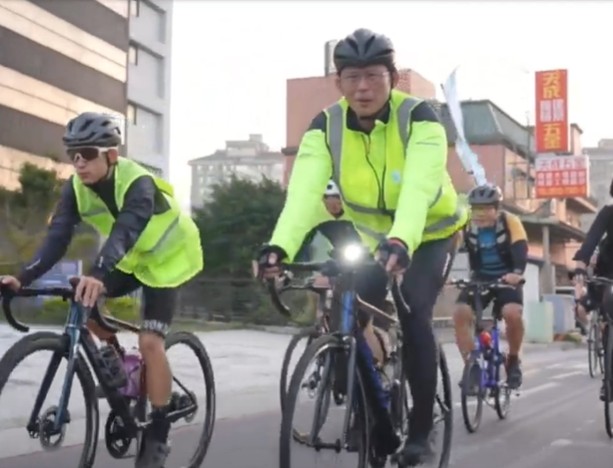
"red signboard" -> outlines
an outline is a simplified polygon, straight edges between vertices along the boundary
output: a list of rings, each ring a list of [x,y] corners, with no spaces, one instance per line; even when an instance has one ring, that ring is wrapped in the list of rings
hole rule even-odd
[[[535,161],[536,177],[536,198],[561,198],[584,197],[588,196],[589,164],[587,157],[583,155],[581,156],[538,156]]]
[[[569,151],[568,92],[568,75],[567,70],[552,70],[535,72],[536,97],[535,122],[535,144],[537,153],[565,153]]]

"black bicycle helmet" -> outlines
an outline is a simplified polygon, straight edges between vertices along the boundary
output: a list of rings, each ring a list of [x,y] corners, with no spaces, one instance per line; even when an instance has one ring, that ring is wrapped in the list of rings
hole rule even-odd
[[[503,199],[502,192],[499,187],[493,184],[483,184],[472,189],[468,196],[468,200],[470,205],[498,205]]]
[[[64,144],[69,148],[92,146],[99,147],[110,148],[120,146],[122,142],[121,134],[122,130],[119,121],[113,116],[106,114],[91,112],[85,112],[70,120],[67,125],[63,140]]]
[[[362,28],[358,29],[335,45],[333,57],[335,66],[338,73],[344,68],[349,66],[364,67],[371,65],[384,65],[391,71],[395,71],[395,53],[393,44],[389,38],[383,35],[375,33],[367,29]]]

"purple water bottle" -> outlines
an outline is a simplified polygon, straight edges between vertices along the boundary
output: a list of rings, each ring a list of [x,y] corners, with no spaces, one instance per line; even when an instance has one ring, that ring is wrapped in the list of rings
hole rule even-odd
[[[120,389],[120,393],[126,397],[135,399],[140,396],[140,384],[142,361],[141,353],[135,348],[130,351],[126,352],[123,358],[123,366],[127,379],[127,383],[124,387]]]

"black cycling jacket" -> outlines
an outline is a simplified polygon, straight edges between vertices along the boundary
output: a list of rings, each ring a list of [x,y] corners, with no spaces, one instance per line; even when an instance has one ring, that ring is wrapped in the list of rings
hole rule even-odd
[[[601,250],[598,257],[609,255],[611,249],[607,248],[613,238],[613,205],[608,205],[601,208],[587,233],[586,238],[574,256],[573,260],[583,262],[589,264],[591,258],[597,247],[601,243]],[[605,234],[608,241],[603,243],[602,241]]]
[[[90,186],[106,205],[115,220],[110,234],[97,257],[89,274],[104,281],[117,264],[135,244],[153,215],[167,211],[171,207],[156,186],[151,176],[141,176],[134,181],[125,195],[122,209],[118,210],[114,193],[115,189],[114,176],[109,178]],[[75,227],[81,222],[71,176],[63,186],[59,202],[49,224],[48,232],[40,248],[34,257],[19,274],[18,278],[24,286],[29,284],[47,272],[63,257],[73,236]]]

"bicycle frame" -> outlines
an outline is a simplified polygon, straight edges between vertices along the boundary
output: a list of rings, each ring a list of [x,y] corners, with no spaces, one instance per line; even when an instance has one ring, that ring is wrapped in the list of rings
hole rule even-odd
[[[482,388],[494,389],[499,387],[499,365],[501,361],[502,354],[500,351],[500,336],[497,317],[493,317],[493,325],[489,333],[492,338],[492,356],[485,356],[486,349],[481,345],[480,335],[484,328],[482,324],[483,307],[482,294],[489,288],[483,285],[477,285],[470,287],[473,291],[475,295],[475,329],[474,348],[473,353],[478,358],[481,369],[481,384]]]
[[[130,432],[138,428],[130,414],[129,402],[119,394],[118,390],[109,387],[102,373],[99,361],[99,350],[86,325],[88,316],[83,307],[71,300],[68,318],[64,328],[63,336],[67,343],[68,357],[67,370],[65,376],[54,422],[53,431],[58,433],[64,424],[70,422],[66,417],[68,413],[67,408],[71,393],[77,362],[81,347],[90,363],[98,381],[105,392],[110,406],[122,419]],[[28,430],[37,426],[37,419],[63,356],[59,353],[55,353],[52,357],[40,387],[28,424]],[[138,328],[124,322],[113,319],[109,317],[108,321],[124,326],[128,325],[132,328]]]
[[[79,355],[82,347],[86,358],[89,362],[97,379],[103,390],[110,407],[122,420],[128,433],[134,433],[148,426],[148,422],[134,420],[130,410],[130,401],[123,396],[118,389],[109,385],[103,372],[99,349],[86,325],[89,315],[85,308],[71,299],[68,317],[62,337],[67,341],[68,359],[67,369],[63,384],[53,428],[53,433],[58,434],[64,424],[69,422],[67,409]],[[64,355],[56,352],[52,357],[44,377],[26,428],[31,432],[36,430],[38,417],[53,380]],[[140,328],[132,324],[106,315],[102,321],[111,326],[138,334]],[[190,414],[197,406],[197,402],[193,401],[191,405],[173,411],[167,414],[166,420],[171,423]],[[146,369],[143,362],[141,374],[140,397],[146,396]],[[173,376],[173,381],[177,383],[183,391],[188,392],[187,388]]]

